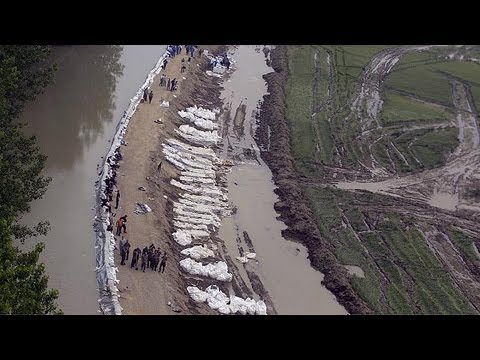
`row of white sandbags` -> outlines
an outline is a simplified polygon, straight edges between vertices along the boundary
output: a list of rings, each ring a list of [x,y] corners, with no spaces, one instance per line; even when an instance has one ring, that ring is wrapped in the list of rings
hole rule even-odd
[[[208,220],[212,220],[216,222],[220,222],[221,221],[219,217],[215,214],[212,212],[207,212],[200,208],[200,211],[197,211],[197,207],[192,207],[188,206],[175,202],[174,205],[174,212],[179,215],[184,216],[189,216],[207,219]]]
[[[198,204],[202,204],[209,205],[217,207],[226,207],[228,204],[224,201],[220,200],[216,197],[213,197],[201,195],[197,195],[186,193],[182,193],[179,200],[180,202],[185,201],[190,201],[194,202]]]
[[[196,128],[189,125],[180,125],[179,129],[175,129],[175,132],[179,134],[183,138],[188,141],[198,144],[214,145],[221,140],[216,131],[205,131],[197,130]]]
[[[173,220],[179,221],[184,223],[201,225],[202,224],[207,226],[211,225],[216,227],[217,229],[220,224],[212,221],[213,220],[208,220],[200,218],[185,216],[176,215]]]
[[[207,203],[201,202],[196,202],[183,198],[179,198],[177,203],[190,208],[194,211],[198,212],[210,214],[221,214],[223,210],[223,204],[215,205],[214,206],[211,202]]]
[[[187,291],[193,300],[200,303],[207,302],[208,306],[213,309],[218,311],[223,314],[234,314],[239,313],[243,315],[249,314],[252,315],[267,315],[266,309],[266,305],[262,300],[256,301],[250,298],[245,299],[235,296],[231,296],[229,297],[225,294],[215,285],[209,285],[204,292],[195,286],[187,286]]]
[[[188,256],[189,256],[194,259],[198,260],[203,258],[214,257],[214,252],[206,246],[198,245],[188,248],[187,248],[181,251],[181,254]]]
[[[193,155],[205,157],[213,161],[217,161],[219,160],[215,153],[212,149],[198,146],[193,146],[172,138],[166,140],[169,145],[180,150],[193,154]]]
[[[213,122],[214,121],[204,119],[196,116],[192,113],[184,111],[178,111],[178,114],[184,119],[188,120],[188,121],[196,126],[201,129],[208,130],[216,130],[218,127],[217,123]]]
[[[186,109],[186,111],[198,117],[214,121],[216,116],[215,112],[201,107],[197,107],[195,104],[193,107],[190,107]]]
[[[210,235],[208,231],[201,230],[181,229],[177,229],[172,235],[174,239],[179,245],[184,246],[190,245],[192,243],[193,239],[197,239],[206,238]]]
[[[201,263],[189,258],[187,258],[180,261],[180,266],[187,272],[193,275],[199,275],[212,278],[220,281],[224,281],[228,282],[232,280],[232,274],[228,272],[228,268],[226,263],[222,261],[216,262],[218,263],[204,265]]]
[[[208,171],[212,169],[214,165],[213,165],[211,161],[204,158],[196,157],[198,158],[193,158],[179,151],[165,145],[164,146],[163,152],[168,161],[173,163],[179,170],[186,171],[191,171],[197,169]],[[171,159],[175,160],[175,162],[172,162]]]
[[[201,185],[203,186],[198,185],[184,184],[174,179],[172,179],[170,183],[174,186],[186,191],[190,192],[191,194],[200,195],[219,198],[226,201],[227,200],[226,195],[217,187],[209,186]]]
[[[189,151],[184,151],[186,150],[171,145],[163,144],[162,143],[163,148],[170,153],[179,155],[183,158],[189,159],[199,163],[213,167],[214,165],[213,161],[202,154],[193,154]]]

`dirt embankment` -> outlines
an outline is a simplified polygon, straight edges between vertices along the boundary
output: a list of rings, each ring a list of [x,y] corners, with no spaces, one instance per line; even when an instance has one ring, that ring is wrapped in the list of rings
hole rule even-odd
[[[285,114],[286,103],[284,90],[288,74],[287,54],[285,46],[279,46],[271,51],[270,57],[272,66],[275,71],[264,76],[267,82],[269,94],[264,97],[259,116],[259,125],[256,132],[256,139],[261,150],[261,155],[272,171],[275,183],[279,187],[275,191],[281,200],[275,204],[275,209],[281,214],[281,218],[288,227],[283,233],[284,237],[301,242],[308,248],[309,258],[313,267],[324,274],[323,285],[335,294],[339,302],[352,314],[362,314],[371,313],[370,309],[356,294],[349,283],[347,271],[335,258],[333,245],[322,237],[315,222],[313,215],[307,206],[305,197],[297,180],[298,175],[295,170],[294,161],[290,151],[290,143],[288,121]]]
[[[161,144],[168,138],[176,137],[175,129],[183,122],[176,112],[192,105],[220,106],[220,87],[218,79],[205,75],[208,58],[195,56],[188,64],[184,49],[182,54],[169,60],[166,70],[161,72],[155,79],[151,87],[155,93],[151,104],[142,103],[132,118],[125,136],[126,146],[122,147],[123,160],[120,162],[118,186],[121,193],[120,205],[115,221],[122,215],[128,214],[127,236],[131,244],[130,255],[137,246],[141,249],[152,244],[169,254],[165,273],[161,274],[147,269],[146,273],[130,268],[130,257],[125,266],[120,265],[119,249],[115,250],[115,263],[119,270],[119,288],[121,295],[120,303],[124,310],[123,314],[210,314],[214,313],[206,304],[195,304],[188,295],[186,287],[196,282],[188,277],[178,266],[181,248],[172,238],[172,200],[176,199],[177,193],[170,183],[171,179],[178,176],[177,170],[164,159]],[[158,85],[161,74],[178,79],[178,91],[172,92]],[[134,214],[136,202],[146,203],[151,207],[152,213],[141,215]],[[221,51],[222,47],[214,46],[199,46],[210,51]],[[185,72],[180,71],[183,57],[188,67]],[[159,106],[163,99],[169,102],[169,108]],[[162,161],[161,171],[157,166]],[[141,185],[146,191],[138,190]]]

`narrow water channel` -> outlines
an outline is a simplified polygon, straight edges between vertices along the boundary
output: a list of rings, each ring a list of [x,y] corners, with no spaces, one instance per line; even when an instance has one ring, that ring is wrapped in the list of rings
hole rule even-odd
[[[260,157],[258,148],[253,137],[256,125],[255,114],[260,101],[268,89],[262,75],[273,70],[266,65],[264,54],[259,46],[238,46],[231,54],[235,60],[235,70],[229,79],[223,84],[224,88],[222,95],[226,111],[221,130],[223,136],[222,157],[234,160],[236,164],[227,176],[228,186],[228,198],[236,210],[232,216],[223,219],[219,232],[219,237],[224,240],[228,251],[233,258],[239,256],[238,241],[247,233],[257,254],[256,261],[251,261],[246,265],[254,269],[270,296],[278,314],[346,314],[346,310],[338,303],[332,293],[321,285],[323,275],[311,267],[307,255],[306,248],[300,244],[288,241],[282,237],[281,231],[286,228],[285,224],[277,219],[278,215],[274,209],[274,203],[278,201],[270,170]],[[250,283],[242,264],[237,264],[244,282]]]

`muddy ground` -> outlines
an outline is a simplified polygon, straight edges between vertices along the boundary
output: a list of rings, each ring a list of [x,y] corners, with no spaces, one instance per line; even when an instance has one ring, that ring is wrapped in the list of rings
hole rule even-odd
[[[115,253],[115,262],[119,269],[118,278],[120,282],[118,287],[121,295],[120,302],[124,314],[210,314],[214,312],[207,306],[194,304],[186,293],[187,281],[178,265],[181,249],[172,238],[172,207],[171,200],[175,198],[176,192],[170,184],[171,178],[178,176],[176,171],[163,157],[161,144],[167,137],[175,137],[174,129],[182,123],[176,112],[194,104],[218,105],[219,97],[218,79],[205,75],[207,60],[205,56],[193,58],[189,64],[183,48],[182,54],[170,59],[166,69],[155,78],[152,86],[154,97],[151,104],[141,103],[130,122],[125,138],[127,145],[121,147],[123,157],[118,172],[118,186],[121,193],[120,206],[116,213],[115,220],[124,214],[128,214],[127,231],[126,236],[131,244],[130,255],[137,246],[141,249],[153,243],[158,248],[167,253],[168,259],[165,273],[161,274],[147,269],[145,273],[130,267],[130,257],[124,266],[120,265],[120,256],[118,248]],[[167,91],[165,87],[159,87],[160,76],[165,73],[168,78],[178,78],[178,90],[174,92]],[[152,213],[135,215],[136,202],[146,203],[151,207]],[[180,73],[182,57],[188,65],[185,73]],[[221,51],[219,46],[200,46],[211,51]],[[162,100],[169,101],[169,108],[159,107]],[[160,171],[156,168],[162,160],[162,166]],[[142,185],[147,191],[138,190]]]

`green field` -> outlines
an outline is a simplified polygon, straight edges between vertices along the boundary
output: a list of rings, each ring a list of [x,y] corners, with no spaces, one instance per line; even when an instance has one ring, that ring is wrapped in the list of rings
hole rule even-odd
[[[402,174],[442,166],[458,145],[458,128],[453,126],[455,113],[450,93],[449,75],[463,80],[469,85],[476,103],[480,98],[480,66],[445,60],[445,54],[452,49],[442,49],[409,54],[400,61],[385,81],[381,93],[383,109],[379,116],[380,127],[371,129],[363,135],[359,117],[351,114],[350,106],[356,93],[359,78],[363,69],[375,54],[383,50],[387,46],[288,46],[288,81],[286,87],[287,118],[291,131],[291,147],[297,171],[311,177],[322,175],[324,165],[340,166],[350,170],[361,170],[360,162],[368,162],[371,154],[379,164],[392,173]],[[475,312],[448,272],[429,247],[418,229],[429,225],[421,220],[391,212],[380,212],[353,205],[357,202],[372,205],[390,201],[386,197],[369,193],[353,193],[329,187],[304,187],[304,193],[322,236],[334,245],[336,258],[340,264],[358,266],[365,272],[365,278],[351,277],[350,281],[354,290],[375,313],[396,314],[469,314]],[[473,240],[461,232],[451,230],[448,236],[469,262],[480,264],[473,247]]]
[[[391,213],[383,213],[380,217],[374,213],[369,213],[348,205],[351,201],[351,194],[345,191],[329,189],[306,188],[305,193],[322,235],[335,245],[337,259],[341,264],[360,266],[365,274],[365,278],[352,277],[352,286],[362,299],[377,313],[396,314],[409,314],[413,313],[430,314],[471,314],[475,313],[456,286],[449,274],[428,247],[421,233],[414,229],[405,230],[405,223],[413,221]],[[367,231],[365,224],[369,217],[377,219],[374,231]],[[352,228],[342,225],[342,212]],[[464,243],[467,248],[471,243]],[[379,197],[373,197],[378,201]]]
[[[443,165],[451,150],[451,146],[457,144],[457,133],[453,130],[439,130],[439,134],[435,133],[428,135],[422,132],[422,137],[417,139],[413,130],[408,142],[399,139],[398,128],[445,122],[446,127],[454,116],[449,90],[449,84],[446,75],[436,68],[439,56],[433,52],[410,53],[400,63],[400,67],[387,78],[385,89],[382,94],[384,105],[379,120],[385,130],[373,131],[367,139],[358,138],[361,130],[359,121],[349,116],[351,103],[356,92],[358,80],[364,67],[376,53],[386,48],[386,46],[356,46],[288,46],[288,62],[289,76],[286,89],[287,97],[287,116],[292,134],[291,143],[298,170],[306,175],[314,175],[320,172],[319,164],[328,165],[337,164],[341,161],[344,166],[359,169],[359,161],[369,160],[371,152],[377,161],[389,171],[404,173]],[[480,89],[472,85],[472,93]],[[398,154],[397,149],[402,153],[403,157]]]
[[[451,112],[447,111],[440,107],[428,103],[424,103],[411,97],[409,97],[393,92],[387,91],[385,95],[383,111],[381,117],[383,126],[402,125],[408,125],[411,123],[418,123],[442,121],[447,120],[454,115]]]

